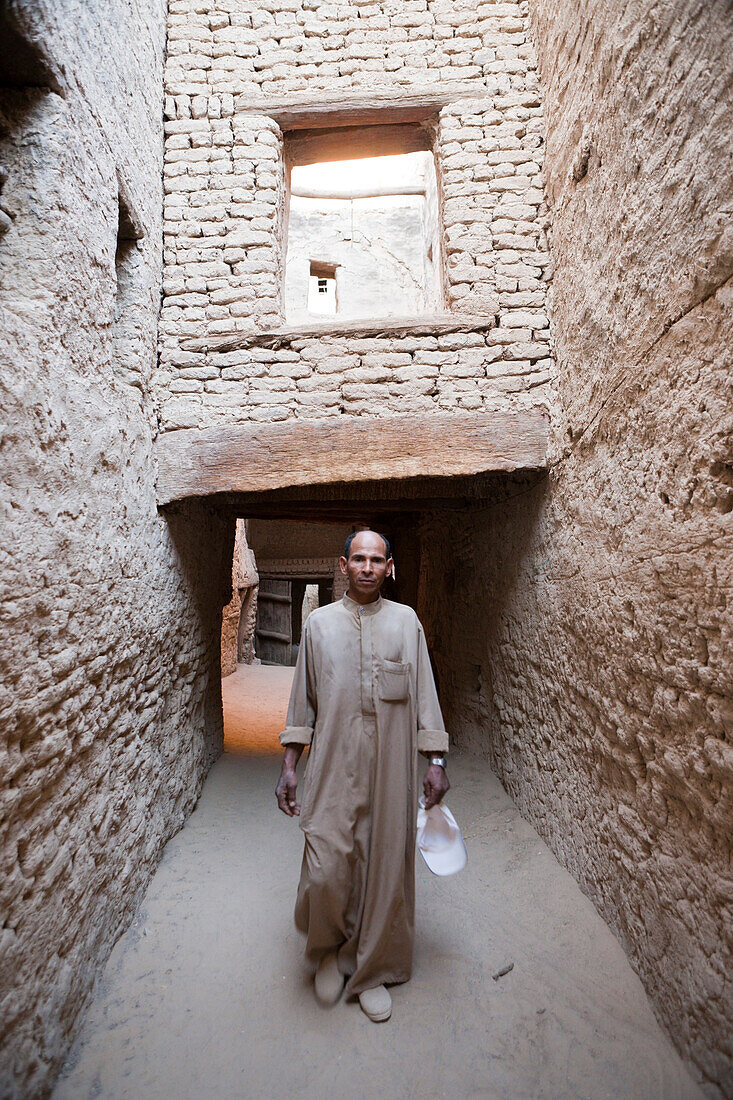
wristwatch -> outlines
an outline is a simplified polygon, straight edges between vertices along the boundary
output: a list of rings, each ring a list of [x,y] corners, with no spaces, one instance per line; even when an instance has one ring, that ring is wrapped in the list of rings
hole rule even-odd
[[[430,754],[429,761],[430,765],[437,765],[445,769],[447,764],[446,758],[444,755]]]

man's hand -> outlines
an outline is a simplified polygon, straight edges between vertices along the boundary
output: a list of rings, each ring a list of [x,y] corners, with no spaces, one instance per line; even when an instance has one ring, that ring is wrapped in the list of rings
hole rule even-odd
[[[297,779],[294,767],[289,767],[283,762],[282,771],[275,790],[278,808],[288,816],[300,816],[300,804],[296,801]]]
[[[425,799],[425,809],[428,810],[439,803],[450,788],[450,784],[445,771],[439,764],[431,764],[428,768],[424,780],[423,787]]]
[[[281,774],[276,787],[276,798],[279,809],[288,816],[299,816],[301,807],[296,800],[297,781],[296,774],[296,767],[304,748],[304,744],[286,744],[281,770]]]

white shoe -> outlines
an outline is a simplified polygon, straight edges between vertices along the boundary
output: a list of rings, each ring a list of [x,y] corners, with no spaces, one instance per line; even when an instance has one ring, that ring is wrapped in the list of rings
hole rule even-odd
[[[336,1003],[341,995],[344,984],[344,978],[339,971],[336,952],[332,951],[324,954],[315,973],[314,986],[315,996],[323,1006],[330,1006]]]
[[[371,1021],[378,1022],[386,1021],[390,1018],[392,1009],[392,1000],[390,994],[384,985],[379,986],[363,991],[358,995],[361,1008]]]

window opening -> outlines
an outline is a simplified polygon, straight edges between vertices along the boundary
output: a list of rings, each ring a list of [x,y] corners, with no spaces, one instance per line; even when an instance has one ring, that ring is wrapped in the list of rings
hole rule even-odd
[[[355,130],[312,132],[312,140],[294,131],[291,145],[286,134],[285,155],[291,169],[284,296],[285,315],[289,323],[305,323],[315,317],[329,315],[344,320],[418,316],[443,310],[442,271],[438,259],[442,254],[438,191],[435,161],[426,131],[416,128],[374,126]],[[380,146],[390,150],[386,155],[358,156],[360,152],[380,150]],[[403,139],[406,152],[393,152]]]
[[[307,309],[310,314],[333,315],[337,314],[337,289],[336,266],[310,261]]]

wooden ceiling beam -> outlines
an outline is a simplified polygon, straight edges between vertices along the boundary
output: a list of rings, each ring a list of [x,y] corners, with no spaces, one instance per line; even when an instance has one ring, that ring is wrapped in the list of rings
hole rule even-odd
[[[429,133],[418,124],[392,124],[322,129],[303,129],[286,133],[284,155],[287,164],[291,167],[327,162],[396,155],[431,150],[432,144]]]
[[[438,114],[440,110],[458,100],[490,98],[486,87],[475,83],[445,83],[439,87],[435,85],[417,90],[413,88],[379,91],[316,95],[308,98],[301,95],[280,98],[268,96],[253,100],[243,95],[237,98],[235,109],[237,114],[257,114],[273,118],[283,131],[392,123],[421,122]]]
[[[311,421],[300,419],[274,424],[244,424],[170,432],[159,436],[156,445],[158,468],[157,495],[161,505],[188,498],[227,493],[254,493],[296,486],[320,486],[430,477],[451,477],[545,467],[549,419],[541,409],[484,413],[435,413],[419,416],[360,417],[344,416]]]

